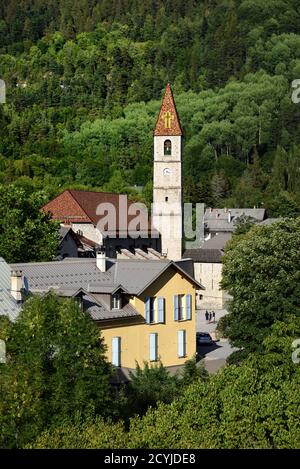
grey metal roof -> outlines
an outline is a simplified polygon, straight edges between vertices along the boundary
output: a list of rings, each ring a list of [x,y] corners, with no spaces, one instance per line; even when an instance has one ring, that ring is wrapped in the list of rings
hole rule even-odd
[[[224,248],[226,244],[232,237],[232,233],[221,233],[215,236],[214,236],[208,240],[205,241],[200,249],[224,249]]]
[[[0,258],[0,315],[8,316],[11,321],[14,321],[17,317],[20,311],[20,306],[10,294],[10,283],[11,269],[9,265],[5,261],[1,256]]]
[[[139,294],[159,276],[171,263],[169,260],[145,260],[121,259],[116,264],[114,272],[115,284],[121,285],[129,292],[133,294]]]
[[[155,280],[168,268],[171,266],[178,270],[188,278],[201,289],[205,288],[198,282],[180,265],[167,259],[157,260],[145,260],[121,259],[116,263],[115,272],[115,280],[117,284],[120,284],[130,293],[138,295],[142,293]]]
[[[90,315],[92,319],[96,321],[103,320],[109,320],[114,319],[136,317],[140,317],[140,315],[135,309],[132,305],[128,304],[124,305],[122,309],[116,310],[117,309],[110,310],[98,299],[96,300],[93,295],[89,294],[83,295],[83,306],[85,311]]]
[[[60,226],[59,231],[59,243],[61,244],[71,229],[71,227]]]
[[[252,218],[260,222],[264,220],[266,216],[266,210],[262,208],[233,208],[225,209],[217,208],[213,209],[207,208],[204,215],[204,220],[205,228],[211,231],[216,231],[233,232],[235,228],[235,224],[238,218],[244,215]],[[229,220],[229,214],[230,216],[230,223]]]
[[[258,224],[260,225],[258,226],[266,226],[271,225],[275,223],[283,220],[283,218],[269,218],[265,220],[264,220]]]
[[[33,292],[45,292],[51,289],[67,296],[72,296],[77,290],[82,289],[89,292],[100,293],[113,293],[117,287],[123,287],[128,293],[137,295],[140,294],[171,265],[183,273],[194,283],[203,288],[199,283],[179,266],[169,260],[151,260],[113,259],[107,260],[107,272],[101,272],[97,267],[95,258],[86,259],[74,258],[68,258],[62,261],[45,262],[35,263],[19,263],[11,264],[11,269],[20,270],[27,279],[29,286],[29,290]]]
[[[226,244],[232,237],[232,233],[221,233],[204,242],[201,248],[197,249],[189,249],[184,252],[183,258],[191,258],[194,262],[207,263],[221,263],[222,261],[223,251]]]
[[[184,252],[183,257],[186,258],[191,258],[194,262],[205,263],[221,263],[223,252],[221,249],[205,249],[202,248],[198,249],[189,249]]]
[[[89,290],[89,284],[96,284],[100,286],[110,286],[114,284],[113,273],[110,268],[112,264],[109,264],[110,269],[103,274],[96,266],[96,259],[87,259],[70,258],[60,261],[29,263],[19,263],[11,264],[11,269],[21,270],[23,274],[28,280],[30,291],[46,291],[52,288],[74,292],[81,288]]]

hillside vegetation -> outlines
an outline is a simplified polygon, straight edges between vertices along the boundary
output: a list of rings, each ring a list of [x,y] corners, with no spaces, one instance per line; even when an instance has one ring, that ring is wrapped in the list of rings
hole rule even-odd
[[[159,1],[79,0],[10,0],[0,6],[0,76],[7,83],[7,104],[0,106],[0,183],[17,183],[32,191],[43,188],[50,198],[65,187],[100,188],[113,191],[128,191],[133,185],[145,186],[143,198],[150,202],[152,173],[152,132],[166,81],[171,81],[185,134],[184,157],[185,199],[192,202],[201,201],[208,205],[265,206],[271,215],[297,215],[300,211],[300,188],[299,179],[300,157],[300,105],[292,102],[292,81],[300,77],[300,13],[298,0]]]

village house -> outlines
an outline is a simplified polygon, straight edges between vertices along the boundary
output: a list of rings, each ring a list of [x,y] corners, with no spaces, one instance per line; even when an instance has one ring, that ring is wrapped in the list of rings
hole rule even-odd
[[[107,356],[113,365],[129,370],[135,369],[137,362],[142,366],[144,362],[156,363],[160,360],[166,367],[179,366],[196,354],[196,315],[195,300],[196,290],[203,289],[202,285],[187,273],[190,261],[182,261],[179,265],[169,260],[142,260],[108,259],[103,250],[98,252],[96,258],[86,259],[73,258],[60,261],[31,263],[16,263],[6,267],[5,274],[6,295],[16,298],[15,302],[10,299],[11,307],[10,318],[15,319],[14,307],[19,311],[24,295],[31,294],[43,295],[51,291],[60,296],[74,298],[80,302],[83,310],[98,325],[107,347]],[[9,278],[11,282],[10,293],[8,289]]]
[[[148,248],[153,248],[156,252],[160,251],[160,237],[158,231],[151,226],[151,222],[147,213],[137,211],[138,206],[134,206],[134,202],[130,201],[126,194],[118,194],[102,192],[75,190],[66,190],[41,208],[43,211],[51,213],[52,219],[59,221],[66,234],[70,228],[77,235],[75,241],[78,245],[76,249],[69,236],[67,249],[60,248],[60,253],[61,257],[71,257],[70,254],[77,256],[90,257],[90,251],[95,251],[95,246],[104,246],[107,256],[114,257],[121,253],[122,249],[126,249],[134,252],[136,248],[147,252]],[[137,226],[138,236],[132,238],[128,234],[128,226],[137,216],[140,217],[142,226]],[[113,222],[113,226],[105,223],[106,211],[104,209],[112,207]],[[130,207],[133,209],[130,214]],[[65,245],[67,240],[63,240]],[[111,231],[112,226],[115,230]],[[103,220],[103,226],[100,224]],[[124,219],[124,223],[120,222]]]
[[[204,221],[205,239],[209,239],[220,234],[229,233],[233,233],[235,229],[236,224],[240,217],[248,217],[257,223],[261,222],[267,218],[266,210],[263,208],[206,208],[204,216]]]
[[[196,308],[202,310],[221,310],[226,309],[227,303],[230,297],[226,291],[222,290],[220,283],[222,279],[222,257],[224,253],[224,249],[227,242],[231,239],[232,235],[231,233],[223,233],[213,237],[211,239],[204,241],[203,245],[198,249],[189,249],[184,252],[183,257],[188,258],[192,260],[194,269],[193,274],[196,280],[204,286],[205,290],[198,291],[196,297]]]
[[[70,226],[65,226],[61,225],[59,231],[59,252],[57,258],[58,261],[67,257],[96,257],[96,253],[97,243],[87,238],[80,234],[74,232]]]

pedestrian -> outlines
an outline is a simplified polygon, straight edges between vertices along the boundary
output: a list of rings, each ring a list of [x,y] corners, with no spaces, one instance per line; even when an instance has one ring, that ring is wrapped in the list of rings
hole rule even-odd
[[[206,322],[208,322],[209,316],[209,314],[207,310],[206,310],[205,314]]]
[[[212,314],[213,313],[209,312],[209,322],[211,322],[212,318]]]
[[[213,322],[215,323],[215,313],[213,310],[212,314],[213,318]]]

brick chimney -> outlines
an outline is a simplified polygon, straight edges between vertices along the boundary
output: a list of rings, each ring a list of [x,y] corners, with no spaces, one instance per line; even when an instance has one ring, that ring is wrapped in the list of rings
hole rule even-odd
[[[11,274],[11,287],[10,292],[13,297],[17,302],[21,302],[22,300],[22,296],[23,280],[22,271],[12,271]]]

